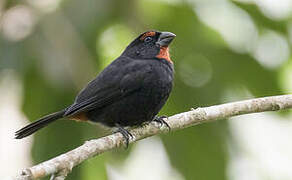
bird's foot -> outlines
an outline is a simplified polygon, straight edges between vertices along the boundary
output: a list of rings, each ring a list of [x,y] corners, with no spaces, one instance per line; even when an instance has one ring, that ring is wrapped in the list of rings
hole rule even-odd
[[[119,128],[114,132],[118,132],[122,134],[124,138],[126,145],[125,143],[126,146],[126,150],[128,148],[129,144],[130,138],[133,138],[133,136],[128,130],[124,128],[119,125],[115,125]]]
[[[160,126],[166,125],[166,126],[168,129],[169,132],[171,129],[169,125],[164,119],[164,118],[168,119],[168,117],[164,115],[162,116],[155,116],[153,120],[151,120],[157,122],[161,125]]]

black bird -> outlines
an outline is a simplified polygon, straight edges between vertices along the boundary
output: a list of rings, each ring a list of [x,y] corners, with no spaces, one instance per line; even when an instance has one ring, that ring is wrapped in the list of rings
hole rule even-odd
[[[123,127],[140,125],[145,122],[154,120],[166,124],[161,117],[156,116],[167,100],[172,89],[173,83],[173,63],[170,58],[168,47],[176,35],[170,32],[148,31],[139,36],[129,44],[122,54],[108,66],[78,94],[73,104],[62,110],[43,117],[36,121],[19,130],[15,134],[15,138],[20,139],[30,135],[40,129],[46,126],[50,123],[62,118],[66,118],[75,120],[97,122],[110,127],[117,127],[119,132],[122,133],[128,144],[129,138],[132,135]]]

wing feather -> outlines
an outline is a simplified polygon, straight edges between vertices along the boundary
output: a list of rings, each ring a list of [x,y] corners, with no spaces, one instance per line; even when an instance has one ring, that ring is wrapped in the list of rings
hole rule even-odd
[[[126,66],[111,68],[116,64],[112,64],[106,69],[95,79],[88,84],[81,92],[77,97],[74,104],[69,107],[65,112],[65,116],[72,116],[81,112],[86,112],[95,109],[101,108],[110,104],[127,96],[142,87],[144,80],[149,76],[144,73],[148,73],[152,70],[147,66],[138,64],[134,62],[129,64]],[[114,78],[112,75],[113,73],[117,75]]]

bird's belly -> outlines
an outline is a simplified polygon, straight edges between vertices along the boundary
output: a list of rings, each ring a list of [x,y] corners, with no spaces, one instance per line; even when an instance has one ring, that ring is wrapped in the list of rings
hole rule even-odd
[[[160,84],[160,86],[156,84],[157,85],[151,86],[147,85],[125,97],[120,100],[113,103],[101,109],[92,110],[92,111],[88,113],[90,120],[101,123],[108,126],[112,127],[117,125],[124,126],[133,126],[138,125],[144,122],[152,120],[159,111],[163,105],[166,101],[170,91],[171,87]]]

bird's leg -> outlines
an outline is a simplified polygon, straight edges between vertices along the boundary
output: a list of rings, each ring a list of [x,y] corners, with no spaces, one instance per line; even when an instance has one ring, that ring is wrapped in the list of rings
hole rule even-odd
[[[115,132],[118,132],[122,134],[126,142],[126,150],[128,147],[130,138],[133,138],[133,135],[127,130],[118,124],[116,124],[117,129],[118,128]]]
[[[168,117],[164,115],[162,116],[158,116],[156,115],[153,119],[152,121],[158,122],[161,126],[166,125],[169,131],[171,130],[170,126],[169,125],[164,119],[164,118],[168,119]]]

